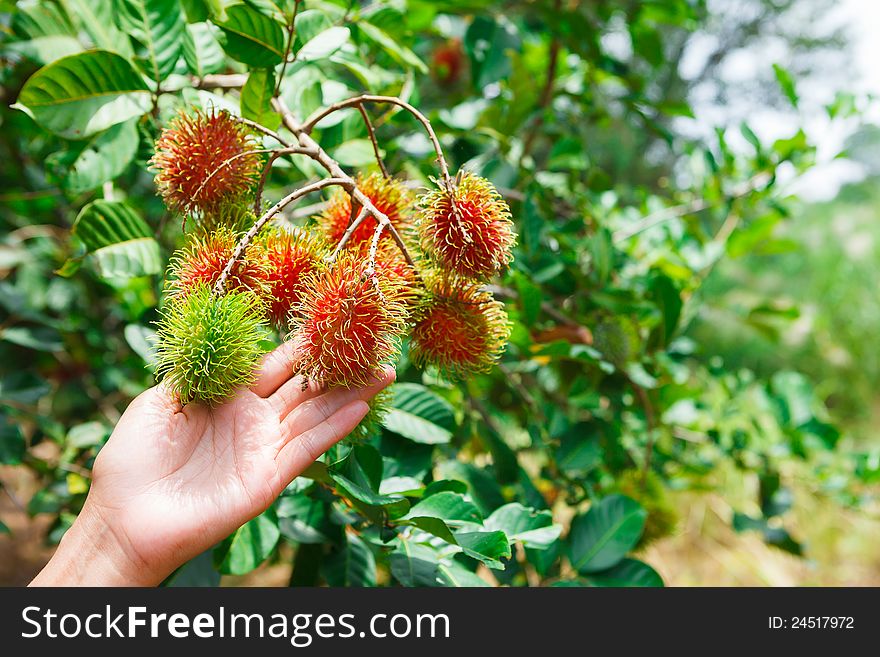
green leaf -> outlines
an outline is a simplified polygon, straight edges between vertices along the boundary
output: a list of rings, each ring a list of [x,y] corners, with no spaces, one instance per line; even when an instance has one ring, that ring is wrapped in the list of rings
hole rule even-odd
[[[364,167],[372,163],[375,157],[375,153],[371,141],[364,138],[357,138],[346,141],[335,148],[332,153],[333,157],[342,165],[354,167]],[[380,148],[380,155],[384,155],[384,151]]]
[[[382,424],[389,430],[415,442],[426,444],[435,444],[448,443],[452,437],[451,430],[455,424],[453,410],[448,402],[422,385],[410,383],[399,383],[392,386],[393,397],[390,409]]]
[[[427,586],[437,586],[441,584],[438,571],[439,559],[435,551],[425,546],[402,539],[398,539],[397,546],[389,558],[391,572],[394,578],[403,585],[408,587]]]
[[[784,68],[778,64],[773,64],[773,68],[775,76],[783,92],[793,107],[797,108],[799,101],[799,97],[796,88],[794,80],[789,72]]]
[[[649,564],[633,559],[625,558],[612,568],[595,573],[589,576],[589,582],[595,586],[606,587],[663,587],[664,583],[660,576]]]
[[[21,463],[26,451],[26,445],[25,440],[20,428],[17,424],[13,424],[6,415],[1,415],[0,419],[3,422],[0,425],[0,464],[9,465],[17,465]]]
[[[154,367],[156,363],[156,352],[157,342],[155,330],[139,324],[127,324],[124,330],[124,336],[126,341],[135,353],[150,367]]]
[[[446,586],[460,588],[469,587],[490,587],[488,583],[474,573],[466,569],[455,561],[451,561],[448,563],[440,563],[437,568],[437,572],[442,583]]]
[[[510,541],[519,540],[526,547],[537,549],[546,548],[558,538],[562,529],[561,525],[554,525],[552,521],[552,515],[550,511],[538,511],[526,507],[519,503],[510,503],[495,510],[483,523],[486,529],[503,531]]]
[[[212,555],[210,549],[187,562],[173,573],[162,585],[169,587],[214,587],[219,586],[221,576],[213,566]]]
[[[138,54],[136,59],[145,73],[158,83],[174,70],[175,65],[182,52],[185,25],[179,0],[116,0],[117,16],[120,25],[126,32],[143,46],[143,52]]]
[[[482,522],[482,516],[474,504],[466,500],[461,494],[447,491],[438,493],[422,500],[413,506],[403,519],[411,519],[421,517],[427,517],[438,518],[453,526],[465,523],[478,523]]]
[[[83,51],[83,46],[74,36],[54,34],[35,38],[24,41],[14,42],[7,45],[5,49],[13,53],[17,53],[38,63],[44,65],[66,56],[72,55]]]
[[[367,37],[378,45],[393,59],[398,63],[404,66],[414,68],[421,73],[427,73],[428,69],[424,62],[411,50],[401,45],[394,39],[381,29],[365,21],[361,21],[357,24],[360,31]]]
[[[239,575],[247,573],[255,569],[270,555],[278,541],[280,536],[277,517],[274,510],[271,506],[267,511],[253,519],[238,529],[215,549],[214,556],[214,561],[221,573]]]
[[[64,346],[60,335],[56,329],[49,327],[26,327],[14,326],[0,330],[0,339],[24,347],[40,351],[45,351],[50,352],[62,350]]]
[[[529,277],[517,271],[516,278],[517,290],[519,294],[519,300],[523,313],[523,320],[526,325],[531,326],[537,319],[541,309],[541,305],[543,298],[543,293],[540,287],[532,282]]]
[[[281,23],[244,4],[227,7],[225,21],[215,23],[221,28],[223,35],[223,47],[229,56],[236,60],[254,68],[270,68],[282,62],[286,45],[284,27]]]
[[[453,460],[442,463],[440,467],[440,475],[445,478],[459,480],[467,484],[469,494],[478,508],[485,517],[495,509],[506,503],[499,485],[495,477],[489,472],[470,463]]]
[[[573,520],[568,538],[570,555],[572,564],[578,571],[585,574],[598,572],[609,568],[620,562],[629,550],[635,546],[641,536],[647,515],[646,511],[635,501],[623,495],[616,494],[607,497],[592,506],[586,514],[578,516]]]
[[[208,74],[222,72],[226,64],[225,54],[208,23],[199,22],[187,25],[182,44],[182,54],[190,72],[198,77],[203,77]]]
[[[446,522],[439,518],[431,517],[417,517],[407,520],[408,524],[433,535],[453,545],[458,545],[455,537]]]
[[[510,558],[511,552],[508,539],[503,531],[492,531],[490,532],[456,532],[455,537],[457,542],[465,554],[477,560],[492,569],[503,570],[505,566],[501,559]]]
[[[391,518],[403,516],[409,508],[409,504],[405,497],[394,495],[382,495],[357,484],[339,473],[331,472],[330,476],[340,489],[348,496],[357,500],[370,507],[381,507]]]
[[[279,524],[282,535],[289,540],[301,544],[318,544],[331,542],[323,530],[327,523],[327,508],[324,502],[312,499],[306,495],[295,495],[281,497],[276,505],[276,510],[280,519]]]
[[[241,92],[240,100],[241,112],[243,117],[254,121],[274,130],[280,126],[281,117],[272,110],[271,103],[276,81],[274,71],[266,69],[259,69],[251,72]]]
[[[42,378],[28,371],[20,370],[4,376],[0,381],[0,398],[7,402],[12,402],[27,405],[33,404],[51,391],[51,386]]]
[[[130,37],[117,28],[115,17],[116,9],[114,0],[68,0],[72,15],[77,16],[82,27],[99,49],[115,52],[125,57],[132,56],[132,51]]]
[[[96,50],[65,57],[37,71],[25,84],[14,107],[24,111],[43,127],[66,139],[77,139],[87,137],[146,112],[150,108],[151,98],[145,82],[125,59],[114,53]]]
[[[309,40],[297,51],[296,56],[297,61],[306,62],[320,60],[326,58],[335,52],[349,40],[350,32],[348,28],[339,26],[335,26],[321,32]]]
[[[350,532],[346,532],[346,543],[342,546],[337,546],[323,562],[323,570],[324,576],[330,586],[345,587],[376,587],[376,565],[374,555],[364,540]]]
[[[11,531],[6,524],[1,521],[0,522],[0,534],[11,534]]]
[[[103,277],[129,277],[162,273],[163,265],[158,244],[151,235],[152,231],[134,209],[124,203],[101,200],[96,200],[84,207],[77,217],[71,232],[84,244],[87,254],[91,255]]]
[[[68,445],[81,449],[93,447],[102,444],[109,436],[112,430],[106,425],[97,421],[92,421],[76,425],[70,428],[67,434],[66,440]]]
[[[135,121],[131,120],[116,125],[86,141],[73,143],[68,150],[52,156],[47,165],[62,172],[62,187],[73,195],[96,189],[125,172],[137,153],[139,137]]]

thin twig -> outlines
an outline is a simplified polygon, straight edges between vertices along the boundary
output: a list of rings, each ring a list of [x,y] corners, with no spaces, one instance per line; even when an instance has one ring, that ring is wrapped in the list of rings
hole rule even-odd
[[[351,237],[354,232],[365,219],[368,215],[368,209],[363,205],[355,220],[350,223],[342,237],[331,254],[327,259],[330,262],[334,262]]]
[[[351,107],[355,107],[364,103],[384,103],[396,105],[410,112],[424,127],[431,141],[435,151],[443,180],[448,183],[450,179],[449,169],[439,141],[429,120],[418,110],[410,104],[397,97],[373,95],[362,95],[356,97],[337,102],[327,107],[317,111],[304,121],[300,129],[303,133],[310,133],[322,119],[337,111]]]
[[[280,72],[273,92],[273,96],[278,95],[283,77],[285,72],[296,35],[296,30],[295,23],[299,8],[302,0],[295,0],[293,12],[289,22],[287,25],[288,38],[283,60],[282,67]],[[295,62],[296,54],[293,59]]]
[[[264,188],[273,165],[274,161],[280,157],[287,154],[308,154],[304,150],[297,146],[292,146],[281,149],[273,150],[265,165],[256,191],[254,205],[254,213],[257,214],[260,212]]]
[[[355,180],[345,172],[335,160],[329,156],[309,134],[304,125],[299,125],[292,113],[286,106],[282,99],[279,97],[272,100],[274,106],[281,115],[285,126],[297,137],[299,143],[303,148],[311,153],[311,157],[328,171],[332,177],[342,179],[346,181],[345,187],[352,199],[352,202],[356,202],[380,223],[388,223],[386,227],[409,265],[416,270],[415,263],[405,243],[396,228],[390,221],[387,216],[376,207],[368,196],[358,188]]]
[[[373,147],[375,158],[385,179],[390,179],[390,176],[384,164],[376,137],[374,128],[366,111],[362,103],[357,105],[357,107],[363,119],[368,135]]]
[[[234,119],[238,122],[243,124],[276,140],[284,147],[290,147],[291,145],[288,141],[283,138],[276,132],[256,122],[243,117],[235,116]]]
[[[192,194],[192,198],[197,198],[204,188],[213,178],[216,175],[223,169],[231,164],[235,160],[252,155],[270,153],[276,152],[276,149],[258,149],[254,150],[249,150],[240,152],[228,158],[217,166],[202,182],[196,191]]]
[[[267,222],[276,214],[288,204],[302,197],[330,186],[335,185],[346,187],[351,183],[350,179],[335,177],[322,180],[303,187],[293,192],[278,202],[262,215],[239,241],[221,273],[214,287],[215,294],[222,294],[227,280],[235,266],[240,260],[251,241]]]
[[[619,243],[649,229],[673,219],[682,217],[702,211],[716,204],[718,201],[710,201],[704,198],[698,198],[687,203],[662,209],[646,216],[634,227],[615,231],[612,238],[614,243]],[[734,200],[750,194],[770,181],[770,174],[763,172],[756,175],[735,189],[725,197],[729,200]]]

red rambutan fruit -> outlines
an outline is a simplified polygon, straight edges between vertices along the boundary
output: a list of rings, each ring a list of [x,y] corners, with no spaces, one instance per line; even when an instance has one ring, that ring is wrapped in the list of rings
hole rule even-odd
[[[357,187],[370,199],[377,209],[388,217],[392,225],[401,233],[411,229],[411,210],[414,200],[412,194],[400,180],[387,179],[378,172],[366,176],[358,175]],[[357,217],[361,207],[356,203],[352,214],[352,202],[348,192],[336,188],[323,212],[314,218],[318,228],[329,242],[339,243],[350,223]],[[348,245],[355,246],[370,242],[377,226],[376,219],[368,215],[349,238]],[[379,243],[393,240],[388,230],[384,230]]]
[[[493,185],[484,178],[465,172],[457,177],[449,190],[442,187],[429,192],[420,198],[419,223],[422,249],[442,268],[468,278],[485,279],[503,270],[512,260],[511,249],[516,239],[508,205],[500,196]]]
[[[417,314],[417,320],[412,333],[409,355],[414,364],[420,367],[431,365],[436,367],[447,377],[457,379],[476,373],[489,371],[505,348],[511,329],[503,304],[495,300],[490,292],[481,289],[480,284],[459,279],[435,276],[428,281],[425,299]]]
[[[435,78],[444,85],[451,85],[458,81],[466,62],[466,56],[460,39],[449,39],[449,40],[436,48],[432,54],[431,63],[432,63],[431,70]]]
[[[301,300],[290,337],[294,342],[294,371],[330,386],[354,387],[369,384],[381,365],[388,363],[398,355],[400,338],[407,325],[408,312],[399,292],[399,287],[380,271],[370,275],[368,262],[354,253],[342,251],[336,261],[308,278],[301,293]]]
[[[238,238],[229,228],[222,227],[210,233],[204,234],[195,233],[189,238],[187,243],[171,257],[168,271],[167,288],[169,295],[183,297],[198,285],[205,285],[211,288],[216,283],[234,251]],[[262,296],[268,294],[270,287],[269,266],[263,249],[256,245],[251,245],[245,253],[243,260],[237,263],[227,280],[227,291],[250,291]]]
[[[294,232],[277,228],[266,229],[260,234],[256,245],[262,250],[268,265],[267,280],[268,284],[267,303],[270,318],[278,327],[287,327],[291,312],[300,302],[305,281],[317,271],[328,252],[327,246],[312,233],[301,230]]]
[[[249,128],[237,122],[227,111],[182,113],[174,118],[156,141],[154,155],[149,162],[157,174],[155,179],[158,190],[169,208],[181,214],[193,213],[210,214],[225,204],[237,199],[249,191],[260,170],[262,159],[256,151],[259,147]]]

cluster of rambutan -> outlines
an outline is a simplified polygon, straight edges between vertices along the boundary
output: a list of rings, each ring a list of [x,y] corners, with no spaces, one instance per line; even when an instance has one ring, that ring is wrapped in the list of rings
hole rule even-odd
[[[340,250],[336,248],[361,210],[347,192],[338,187],[309,229],[266,226],[236,255],[242,236],[255,220],[250,208],[253,188],[262,165],[258,143],[242,124],[226,113],[180,114],[160,136],[152,162],[159,192],[171,210],[197,218],[185,244],[172,256],[166,288],[166,300],[159,325],[158,372],[184,402],[199,401],[214,405],[229,397],[237,387],[251,382],[270,327],[274,327],[293,343],[295,373],[324,385],[352,387],[368,384],[382,365],[395,362],[404,337],[410,333],[410,356],[418,366],[432,365],[452,379],[488,369],[502,352],[511,330],[503,308],[482,285],[509,264],[515,238],[508,208],[489,182],[470,173],[443,182],[417,200],[403,182],[376,173],[357,177],[357,187],[391,223],[376,239],[377,219],[368,212]],[[354,438],[366,438],[377,424],[382,409],[377,408],[355,432]],[[387,393],[377,406],[389,402]],[[408,258],[395,237],[404,243]]]

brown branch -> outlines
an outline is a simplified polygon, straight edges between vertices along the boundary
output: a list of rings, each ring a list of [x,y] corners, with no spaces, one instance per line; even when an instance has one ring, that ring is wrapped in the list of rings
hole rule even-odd
[[[354,107],[364,103],[384,103],[396,105],[410,112],[424,127],[433,145],[444,182],[448,183],[450,179],[449,169],[439,141],[429,120],[418,110],[410,104],[397,97],[370,95],[362,95],[356,97],[340,101],[317,111],[305,120],[300,129],[303,133],[310,133],[322,119],[337,111],[347,108]]]
[[[261,216],[239,241],[221,273],[214,287],[214,293],[219,295],[224,292],[226,282],[231,273],[244,254],[251,241],[267,222],[276,214],[288,204],[302,197],[332,185],[339,185],[345,187],[350,186],[350,179],[341,178],[328,178],[298,189],[282,199]]]
[[[361,115],[368,133],[368,135],[373,147],[375,157],[378,164],[385,179],[390,179],[390,176],[386,168],[382,158],[379,146],[377,142],[374,128],[366,111],[362,103],[357,105],[357,107]]]
[[[266,163],[262,172],[255,196],[254,209],[255,214],[259,214],[262,201],[262,194],[274,161],[280,157],[287,154],[310,154],[297,146],[292,146],[276,150],[270,151],[272,153]]]
[[[195,77],[191,80],[194,88],[207,90],[216,89],[234,89],[243,87],[247,80],[248,74],[210,74],[200,77]]]
[[[299,125],[293,115],[280,97],[272,99],[274,108],[281,114],[284,124],[296,137],[301,147],[310,152],[310,156],[323,167],[334,178],[346,180],[345,188],[352,198],[352,202],[356,202],[380,223],[386,223],[386,227],[409,265],[415,270],[415,263],[405,243],[396,228],[390,221],[357,186],[356,181],[342,169],[338,163],[326,153],[314,139],[309,135],[305,124]]]

